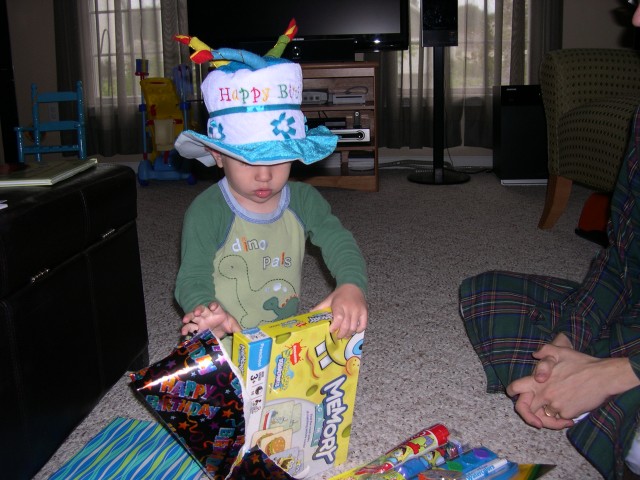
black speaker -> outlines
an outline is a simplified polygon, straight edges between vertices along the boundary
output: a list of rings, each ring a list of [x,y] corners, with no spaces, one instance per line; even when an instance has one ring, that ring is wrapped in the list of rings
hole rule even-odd
[[[458,46],[458,0],[422,0],[421,8],[422,10],[422,47]]]
[[[517,85],[513,86],[493,86],[493,169],[497,176],[505,183],[544,183],[544,179],[548,179],[548,160],[546,122],[540,89],[540,85]]]

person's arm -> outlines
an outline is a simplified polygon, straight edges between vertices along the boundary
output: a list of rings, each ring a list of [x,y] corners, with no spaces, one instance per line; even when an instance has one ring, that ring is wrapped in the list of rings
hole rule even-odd
[[[219,188],[215,185],[198,196],[187,210],[184,219],[181,246],[181,261],[175,285],[175,298],[185,313],[193,312],[197,306],[206,306],[216,300],[213,279],[213,260],[217,250],[223,240],[224,228],[231,215],[229,209],[220,207],[222,200]]]
[[[553,330],[555,334],[563,333],[569,339],[572,346],[579,351],[585,351],[604,325],[612,323],[623,310],[630,297],[630,279],[626,278],[621,274],[625,269],[615,248],[610,247],[600,251],[592,263],[588,272],[580,287],[570,294],[562,303],[560,317]]]
[[[581,286],[566,299],[561,306],[562,312],[559,321],[554,328],[554,333],[565,333],[576,350],[584,352],[590,344],[593,338],[597,336],[604,325],[614,322],[628,305],[639,298],[637,280],[640,274],[640,178],[637,156],[640,152],[640,148],[636,138],[632,137],[629,149],[622,164],[611,202],[611,217],[608,226],[609,247],[600,251],[591,266]],[[636,135],[638,119],[634,117],[634,126],[631,135]]]
[[[366,264],[359,248],[351,232],[344,228],[338,218],[334,216],[328,203],[314,188],[304,184],[292,184],[291,207],[300,217],[312,243],[321,249],[324,262],[336,281],[336,289],[313,309],[332,307],[333,319],[330,329],[340,338],[345,338],[356,332],[363,332],[368,322],[368,309],[366,300],[367,284]]]
[[[334,278],[337,286],[344,284],[353,284],[359,287],[366,296],[368,285],[365,261],[352,233],[343,226],[340,221],[332,212],[329,204],[316,189],[307,184],[296,182],[291,182],[291,208],[300,218],[311,242],[320,248],[324,262]]]

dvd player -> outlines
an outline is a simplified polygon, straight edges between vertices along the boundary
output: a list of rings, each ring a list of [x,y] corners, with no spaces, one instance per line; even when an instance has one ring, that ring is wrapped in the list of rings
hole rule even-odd
[[[330,103],[335,104],[364,104],[366,99],[365,94],[338,94],[334,93],[329,95]]]
[[[338,143],[357,142],[370,142],[370,129],[366,128],[359,128],[355,129],[331,129],[331,132],[338,136]]]
[[[330,129],[337,128],[346,128],[347,124],[345,117],[312,117],[307,119],[307,124],[309,128],[314,128],[322,125]]]

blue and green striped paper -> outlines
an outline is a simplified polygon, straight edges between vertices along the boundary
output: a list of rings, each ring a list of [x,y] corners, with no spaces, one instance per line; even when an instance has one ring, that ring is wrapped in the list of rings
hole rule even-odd
[[[158,423],[117,417],[59,470],[51,476],[49,480],[117,480],[154,480],[158,479],[175,480],[191,480],[206,478],[198,463],[194,460],[165,427]]]

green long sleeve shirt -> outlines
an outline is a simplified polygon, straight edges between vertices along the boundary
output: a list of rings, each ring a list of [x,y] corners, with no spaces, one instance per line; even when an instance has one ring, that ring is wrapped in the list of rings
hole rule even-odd
[[[283,190],[278,208],[269,214],[256,214],[248,211],[238,204],[224,179],[200,194],[186,211],[183,228],[181,251],[181,263],[176,282],[175,297],[185,312],[192,311],[196,306],[216,301],[239,322],[243,329],[297,314],[306,240],[319,247],[326,266],[335,279],[337,286],[348,283],[355,284],[366,294],[367,288],[366,266],[360,250],[353,236],[331,212],[330,206],[316,189],[305,183],[289,182]]]

